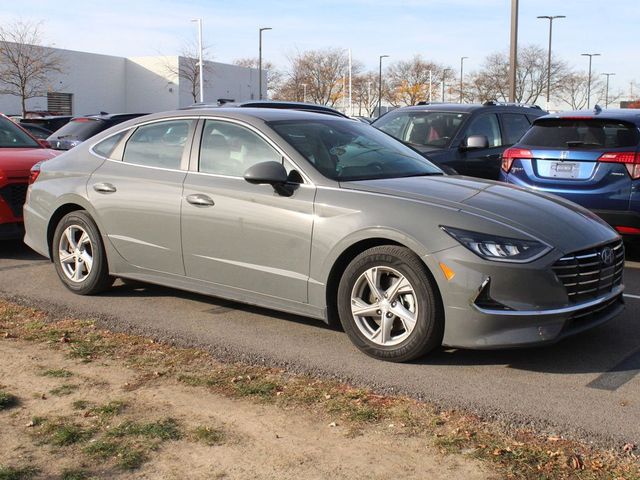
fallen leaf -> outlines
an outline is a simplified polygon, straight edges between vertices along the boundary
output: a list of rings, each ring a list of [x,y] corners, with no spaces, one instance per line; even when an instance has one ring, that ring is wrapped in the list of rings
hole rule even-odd
[[[577,455],[573,455],[568,459],[568,464],[572,469],[577,470],[583,470],[584,468],[584,464],[581,458]]]
[[[638,446],[632,443],[626,443],[623,447],[623,451],[628,453],[634,451],[637,447]]]
[[[500,448],[496,448],[493,452],[494,457],[495,456],[499,456],[504,454],[505,452],[506,451]]]
[[[337,423],[336,422],[332,422],[329,424],[329,428],[330,427],[332,428],[337,426]]]
[[[548,436],[548,441],[553,442],[557,442],[561,440],[561,437],[555,436],[550,436],[549,438]]]

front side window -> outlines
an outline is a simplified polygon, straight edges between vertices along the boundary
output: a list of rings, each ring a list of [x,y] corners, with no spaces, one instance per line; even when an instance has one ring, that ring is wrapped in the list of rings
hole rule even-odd
[[[465,134],[467,138],[474,135],[486,136],[488,142],[489,148],[502,146],[502,143],[500,129],[497,116],[494,114],[485,114],[479,116],[472,120]]]
[[[192,120],[171,120],[145,125],[138,127],[128,140],[125,147],[123,157],[124,162],[138,165],[172,169],[180,169],[185,147],[193,124]]]
[[[302,121],[276,121],[268,123],[282,138],[294,148],[316,169],[325,176],[335,181],[353,181],[358,180],[415,176],[439,175],[443,172],[415,151],[395,139],[371,126],[356,121],[332,119],[315,119]]]
[[[248,129],[233,123],[215,120],[206,120],[204,125],[200,148],[199,167],[199,172],[222,175],[242,177],[248,168],[258,163],[270,161],[282,162],[282,156],[260,136]]]
[[[413,112],[409,111],[382,117],[374,123],[375,127],[405,142],[415,145],[442,147],[447,146],[453,138],[466,117],[464,113],[429,111]]]
[[[0,148],[39,148],[40,144],[34,139],[17,126],[10,120],[6,118],[0,117]]]

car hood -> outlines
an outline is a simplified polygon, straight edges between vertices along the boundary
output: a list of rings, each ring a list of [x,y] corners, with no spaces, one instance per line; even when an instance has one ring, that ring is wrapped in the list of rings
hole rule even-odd
[[[502,183],[461,176],[432,176],[359,181],[340,184],[342,188],[365,191],[405,198],[443,206],[503,224],[526,233],[566,252],[571,252],[618,238],[618,234],[607,224],[594,214],[578,205],[556,196],[534,192]],[[456,224],[454,216],[449,226],[465,228],[465,224]]]
[[[0,148],[0,172],[5,172],[11,176],[19,176],[21,177],[28,176],[31,168],[37,162],[50,159],[56,156],[60,153],[50,149],[40,148]]]

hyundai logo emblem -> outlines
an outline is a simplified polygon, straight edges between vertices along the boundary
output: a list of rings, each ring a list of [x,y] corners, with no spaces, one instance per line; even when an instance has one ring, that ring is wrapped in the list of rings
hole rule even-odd
[[[604,247],[601,252],[600,255],[602,261],[604,265],[609,266],[613,264],[614,260],[614,254],[613,250],[609,247]]]

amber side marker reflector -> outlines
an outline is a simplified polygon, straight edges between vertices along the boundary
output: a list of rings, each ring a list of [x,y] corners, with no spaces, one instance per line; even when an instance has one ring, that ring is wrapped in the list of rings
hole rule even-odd
[[[445,276],[448,281],[452,280],[454,278],[455,274],[446,264],[440,262],[439,265]]]

